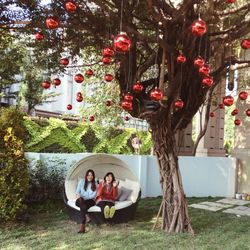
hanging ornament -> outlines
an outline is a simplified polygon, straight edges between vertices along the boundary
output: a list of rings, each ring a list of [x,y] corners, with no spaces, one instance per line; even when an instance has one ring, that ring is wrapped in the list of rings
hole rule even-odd
[[[199,73],[204,76],[209,76],[210,70],[209,66],[208,65],[204,65],[199,68]]]
[[[46,89],[50,88],[50,84],[51,85],[49,81],[47,80],[46,80],[42,82],[41,86],[45,89]]]
[[[75,82],[80,83],[82,83],[84,80],[84,76],[81,74],[79,73],[75,75],[74,78]]]
[[[250,109],[247,109],[245,112],[248,117],[250,117]]]
[[[67,105],[67,110],[71,110],[72,109],[72,105],[70,104]]]
[[[111,82],[113,79],[113,75],[111,74],[107,74],[104,76],[104,80],[108,82]]]
[[[203,65],[204,67],[205,61],[202,57],[198,56],[200,57],[195,58],[194,62],[194,66],[198,68],[202,67]]]
[[[40,41],[44,39],[44,36],[42,32],[37,32],[35,35],[35,39],[38,41]]]
[[[109,99],[105,101],[105,105],[109,107],[110,106],[112,105],[112,101]]]
[[[132,102],[134,97],[133,96],[130,92],[126,93],[124,96],[124,100],[130,102]]]
[[[175,108],[181,108],[179,109],[183,108],[184,104],[184,102],[180,99],[176,101],[175,102],[174,104]]]
[[[231,113],[232,116],[234,116],[238,114],[239,112],[239,111],[236,107]]]
[[[235,119],[234,123],[237,127],[238,126],[241,124],[241,120],[239,119]]]
[[[128,52],[131,46],[131,41],[127,35],[126,32],[120,32],[120,34],[116,35],[114,39],[114,48],[116,52],[124,53]]]
[[[245,91],[243,91],[239,93],[239,98],[242,100],[246,100],[248,97],[248,93]]]
[[[140,82],[136,82],[133,86],[133,91],[137,93],[141,92],[142,91],[144,87],[143,86]]]
[[[230,95],[223,97],[223,104],[226,106],[231,106],[234,102],[234,98]]]
[[[112,62],[112,58],[110,57],[103,57],[102,60],[103,64],[110,64]]]
[[[192,33],[197,36],[201,36],[205,34],[207,29],[206,24],[204,21],[199,18],[199,19],[194,21],[192,24]]]
[[[218,105],[219,107],[219,109],[224,109],[224,104],[222,103]]]
[[[77,7],[72,1],[70,1],[66,3],[65,6],[67,11],[70,12],[75,12]]]
[[[150,99],[156,101],[160,101],[162,99],[163,95],[162,91],[157,87],[156,88],[150,91]]]
[[[51,29],[55,29],[59,26],[59,22],[54,18],[52,17],[50,17],[46,19],[46,24],[47,28]]]
[[[60,59],[60,64],[64,66],[67,66],[69,63],[69,59],[67,58],[64,58]]]
[[[59,86],[61,84],[61,80],[59,78],[55,78],[53,81],[53,83],[55,86]]]
[[[83,100],[83,99],[82,95],[77,95],[76,100],[78,102],[82,102]]]
[[[235,3],[237,1],[235,0],[226,0],[228,4],[229,3],[232,4],[230,3]]]
[[[92,115],[90,116],[89,117],[89,121],[93,122],[95,119],[96,118]]]
[[[244,39],[241,43],[242,50],[243,49],[250,49],[250,38],[246,39]]]
[[[130,120],[129,116],[125,116],[124,119],[125,121],[129,121]]]
[[[176,61],[178,61],[176,62],[181,64],[186,62],[186,58],[183,54],[179,54],[177,57]]]
[[[203,77],[202,84],[208,87],[211,87],[213,83],[213,78],[209,76],[204,78]]]
[[[85,74],[88,78],[89,77],[93,76],[94,74],[93,70],[89,69],[85,72]]]
[[[81,92],[77,92],[76,96],[82,96],[82,93]]]
[[[214,112],[210,112],[209,116],[211,117],[215,117],[215,113]]]
[[[121,104],[121,106],[124,110],[128,111],[132,111],[133,109],[133,105],[131,101],[123,100]]]
[[[113,49],[114,48],[108,47],[107,47],[103,49],[102,52],[103,57],[113,57],[115,53]]]

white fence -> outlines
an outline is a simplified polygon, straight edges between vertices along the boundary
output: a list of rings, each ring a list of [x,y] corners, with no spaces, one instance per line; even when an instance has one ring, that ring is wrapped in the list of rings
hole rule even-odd
[[[218,157],[194,157],[184,156],[179,158],[179,162],[185,193],[188,198],[193,196],[200,197],[210,196],[233,197],[236,190],[236,161],[234,158]],[[159,179],[159,174],[157,161],[155,157],[145,155],[141,156],[129,155],[113,155],[126,163],[133,173],[137,176],[139,181],[140,181],[142,193],[142,197],[155,197],[162,194]],[[29,160],[45,160],[49,164],[54,164],[52,159],[57,159],[64,162],[67,168],[68,169],[78,161],[92,154],[89,153],[63,154],[36,153],[25,153]]]

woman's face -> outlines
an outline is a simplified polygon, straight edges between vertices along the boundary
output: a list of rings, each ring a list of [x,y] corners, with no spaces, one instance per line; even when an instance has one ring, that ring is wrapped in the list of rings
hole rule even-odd
[[[107,177],[106,175],[106,183],[109,184],[113,181],[112,175],[110,173]]]
[[[89,171],[87,175],[87,179],[90,183],[93,179],[93,174],[90,172]]]

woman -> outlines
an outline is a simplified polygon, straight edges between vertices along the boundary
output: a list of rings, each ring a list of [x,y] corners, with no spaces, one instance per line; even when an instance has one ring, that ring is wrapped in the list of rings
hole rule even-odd
[[[105,219],[112,218],[114,218],[113,217],[115,213],[115,200],[117,196],[118,192],[117,181],[116,183],[114,175],[111,171],[105,175],[104,180],[105,181],[100,181],[99,183],[96,200],[96,205],[100,207]]]
[[[94,171],[90,169],[89,171],[88,169],[85,175],[85,179],[81,179],[78,184],[77,186],[76,193],[77,198],[76,202],[76,206],[80,207],[81,215],[81,220],[80,229],[77,233],[85,233],[85,226],[86,222],[87,212],[89,208],[95,205],[95,201],[97,190],[97,186],[95,180],[95,175]]]

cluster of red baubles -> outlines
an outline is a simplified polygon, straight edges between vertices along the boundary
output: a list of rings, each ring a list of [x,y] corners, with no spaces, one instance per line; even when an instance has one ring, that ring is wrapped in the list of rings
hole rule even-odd
[[[51,84],[50,81],[46,80],[42,82],[41,85],[42,88],[46,89],[50,88]],[[53,78],[53,83],[55,87],[60,85],[61,84],[61,80],[59,78],[55,78],[54,80]]]
[[[133,99],[134,99],[133,95],[129,92],[125,94],[121,103],[121,107],[125,110],[128,111],[132,111],[133,109]]]

